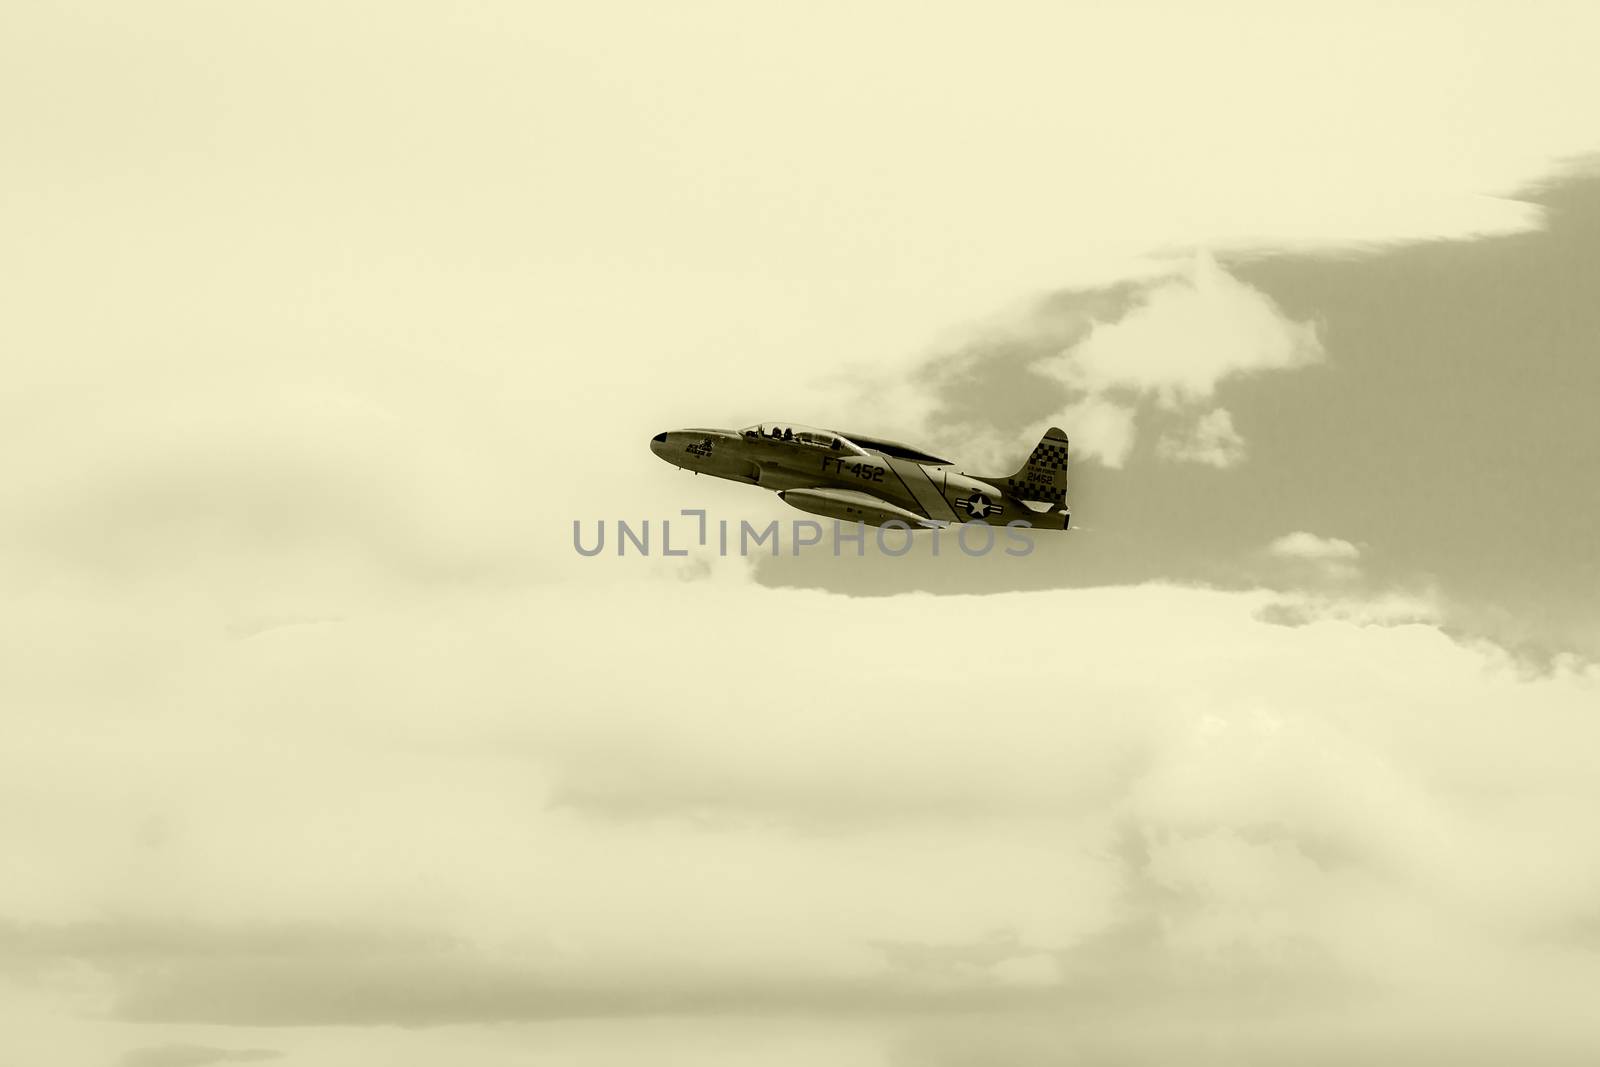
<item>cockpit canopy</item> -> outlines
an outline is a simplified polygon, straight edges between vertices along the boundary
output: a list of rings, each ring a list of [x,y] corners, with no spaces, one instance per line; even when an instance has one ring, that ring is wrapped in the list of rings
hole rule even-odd
[[[761,423],[741,430],[744,437],[760,437],[775,439],[844,454],[863,456],[867,454],[862,448],[840,435],[831,431],[796,424],[776,423]]]

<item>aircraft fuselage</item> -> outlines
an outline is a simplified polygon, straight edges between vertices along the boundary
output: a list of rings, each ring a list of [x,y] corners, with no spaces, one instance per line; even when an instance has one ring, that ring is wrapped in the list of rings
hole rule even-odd
[[[742,431],[700,428],[671,431],[656,436],[650,445],[657,456],[683,469],[777,491],[790,505],[814,513],[878,526],[894,518],[911,525],[954,523],[982,519],[998,526],[1019,519],[1035,525],[1065,526],[1061,513],[1039,512],[991,482],[968,476],[944,461],[896,445],[893,450],[920,456],[914,460],[825,431],[805,429],[768,432],[756,427]]]

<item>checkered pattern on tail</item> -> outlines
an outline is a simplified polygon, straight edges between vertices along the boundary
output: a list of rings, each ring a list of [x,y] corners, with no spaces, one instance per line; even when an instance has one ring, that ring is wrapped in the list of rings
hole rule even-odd
[[[1065,504],[1068,458],[1068,439],[1062,430],[1052,427],[1041,440],[1020,470],[1004,480],[1005,492],[1024,500],[1046,502],[1058,505]]]

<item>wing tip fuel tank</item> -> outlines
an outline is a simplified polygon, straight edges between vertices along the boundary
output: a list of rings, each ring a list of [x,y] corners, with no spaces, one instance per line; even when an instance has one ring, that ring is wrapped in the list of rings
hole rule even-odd
[[[898,520],[912,527],[933,525],[927,518],[867,494],[846,490],[812,489],[789,489],[778,492],[780,499],[800,510],[825,517],[877,526],[892,520]]]

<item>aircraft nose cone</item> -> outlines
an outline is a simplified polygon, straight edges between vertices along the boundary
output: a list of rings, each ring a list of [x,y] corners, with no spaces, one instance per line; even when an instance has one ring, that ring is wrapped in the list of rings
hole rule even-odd
[[[667,445],[668,433],[664,432],[656,435],[652,438],[650,447],[653,453],[659,457],[665,458]]]

